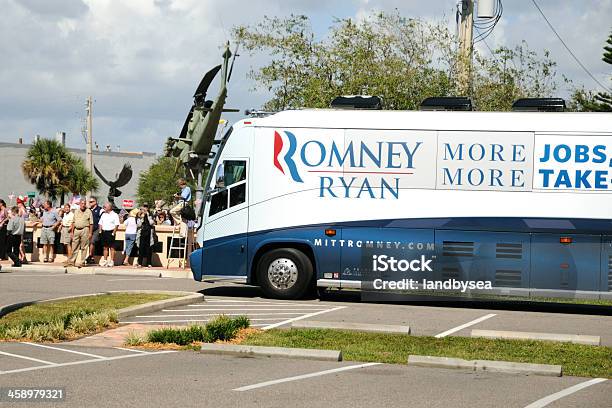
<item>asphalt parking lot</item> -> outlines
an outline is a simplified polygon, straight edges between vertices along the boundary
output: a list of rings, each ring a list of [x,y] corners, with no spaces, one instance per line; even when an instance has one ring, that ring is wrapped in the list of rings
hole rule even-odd
[[[70,407],[101,406],[113,407],[136,406],[160,406],[319,407],[323,406],[346,407],[364,406],[415,407],[525,407],[543,398],[592,380],[578,377],[538,377],[420,368],[398,365],[325,362],[283,359],[226,357],[187,352],[161,352],[143,353],[114,349],[53,346],[64,350],[45,350],[25,344],[0,344],[0,350],[13,356],[3,354],[0,358],[0,387],[61,387],[65,389],[65,401],[55,405]],[[555,402],[556,407],[586,406],[593,407],[609,407],[612,383],[605,381],[582,389]],[[15,355],[36,359],[45,359],[46,363],[20,358]],[[23,403],[2,403],[3,406],[23,406]],[[88,354],[74,354],[65,350]]]
[[[0,387],[65,387],[67,400],[60,404],[41,403],[37,406],[195,406],[294,406],[298,407],[349,406],[507,407],[610,407],[612,399],[612,382],[573,377],[544,377],[422,368],[398,365],[324,362],[282,359],[225,357],[188,352],[143,352],[121,348],[87,347],[64,344],[35,345],[24,343],[0,343]],[[599,315],[548,313],[473,308],[399,304],[368,304],[355,301],[354,297],[334,294],[319,300],[285,301],[265,299],[257,288],[227,284],[210,285],[183,279],[54,274],[24,271],[12,274],[0,274],[0,295],[3,303],[113,290],[138,289],[188,290],[204,292],[206,301],[133,317],[127,321],[156,324],[177,324],[204,323],[218,314],[248,314],[254,326],[261,328],[287,327],[292,321],[303,319],[411,325],[413,335],[431,335],[438,336],[467,335],[476,328],[600,335],[604,344],[612,345],[612,317]],[[13,404],[2,402],[1,406],[24,406],[22,402]]]
[[[204,324],[219,315],[237,316],[242,315],[248,316],[251,322],[251,326],[263,329],[269,329],[277,327],[283,327],[294,321],[318,317],[328,313],[344,309],[348,307],[322,302],[284,301],[264,299],[254,299],[242,300],[234,298],[216,297],[197,303],[178,307],[170,308],[157,312],[135,316],[121,321],[124,323],[137,323],[183,325],[194,324]]]

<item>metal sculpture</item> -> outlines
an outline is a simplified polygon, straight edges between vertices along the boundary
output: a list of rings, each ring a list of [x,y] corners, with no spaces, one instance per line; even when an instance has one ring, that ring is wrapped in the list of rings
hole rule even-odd
[[[228,41],[223,54],[223,63],[216,66],[206,73],[200,82],[193,96],[194,102],[187,116],[178,138],[168,138],[165,145],[165,156],[178,158],[179,165],[183,165],[197,182],[196,201],[201,203],[202,197],[202,173],[208,165],[207,161],[211,156],[211,151],[221,118],[222,112],[238,112],[238,109],[224,109],[225,102],[227,97],[227,88],[232,72],[237,50],[231,54]],[[220,70],[221,76],[220,90],[216,100],[206,100],[208,88]],[[230,66],[230,59],[233,57]]]
[[[108,201],[112,204],[113,209],[117,208],[114,202],[114,198],[119,197],[122,193],[118,188],[124,186],[131,180],[133,173],[130,163],[126,163],[118,174],[115,175],[115,181],[108,181],[94,165],[94,169],[96,174],[102,181],[105,184],[109,187],[109,191],[107,197]]]

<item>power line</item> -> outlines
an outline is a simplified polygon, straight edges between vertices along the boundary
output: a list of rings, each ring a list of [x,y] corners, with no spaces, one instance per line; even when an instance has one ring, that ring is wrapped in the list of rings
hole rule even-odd
[[[503,5],[501,0],[496,0],[494,7],[493,17],[489,18],[479,18],[474,21],[474,27],[477,31],[479,33],[474,40],[474,44],[475,43],[482,41],[488,37],[492,32],[502,16],[503,12]],[[479,30],[483,30],[482,32]]]
[[[575,55],[558,33],[543,12],[539,6],[536,2],[536,0],[532,0],[532,2],[544,19],[550,28],[568,52],[574,59],[583,70],[600,86],[604,89],[610,92],[611,90],[605,86],[587,69]]]

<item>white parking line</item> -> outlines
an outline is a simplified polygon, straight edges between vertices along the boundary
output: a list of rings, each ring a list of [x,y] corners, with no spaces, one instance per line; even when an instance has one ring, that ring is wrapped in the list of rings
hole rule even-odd
[[[215,316],[219,316],[219,313],[212,313],[208,314],[174,314],[154,315],[150,315],[134,316],[137,318],[141,318],[145,317],[152,318],[175,317],[194,317]],[[279,313],[248,313],[248,316],[273,316],[280,315],[278,316],[285,315],[300,315],[303,313],[297,312],[283,312]],[[241,316],[246,314],[244,313],[222,313],[223,315],[230,316]]]
[[[208,307],[219,307],[223,306],[228,307],[241,307],[257,305],[265,305],[286,306],[315,307],[322,308],[329,307],[332,305],[316,304],[307,304],[296,302],[291,303],[283,302],[284,303],[278,302],[235,302],[227,303],[229,302],[211,301],[205,301],[207,302],[196,304],[190,304],[186,306],[193,307],[207,307],[206,303],[209,303]]]
[[[122,278],[110,279],[106,280],[107,282],[118,281],[138,281],[155,280],[166,279],[170,279],[172,278],[156,277],[152,277],[148,278]]]
[[[247,308],[231,309],[226,308],[200,309],[165,309],[161,311],[176,312],[193,312],[198,310],[205,311],[219,311],[240,310],[266,311],[276,311],[280,310],[285,311],[300,311],[307,312],[312,311],[312,309],[294,308],[256,308],[251,307]],[[322,311],[329,309],[320,309]]]
[[[165,324],[174,323],[205,323],[210,321],[210,319],[190,319],[188,320],[149,320],[139,321],[141,320],[133,321],[124,321],[124,323],[167,323]],[[263,324],[251,324],[250,327],[266,326],[269,325],[265,323]]]
[[[593,385],[606,381],[608,379],[602,378],[596,378],[575,385],[558,392],[545,397],[532,403],[524,408],[541,408],[546,406],[553,402],[578,391]]]
[[[496,314],[488,314],[479,318],[464,324],[453,328],[436,335],[434,336],[437,338],[442,338],[447,336],[451,334],[481,322],[490,318],[496,316]]]
[[[117,360],[129,358],[140,357],[163,354],[173,353],[177,351],[170,350],[172,351],[163,351],[151,353],[143,354],[133,354],[118,356],[111,357],[107,357],[100,359],[93,359],[77,361],[73,362],[61,363],[46,363],[49,365],[41,366],[37,366],[25,368],[6,371],[0,371],[0,375],[12,374],[16,373],[46,369],[59,367],[70,366],[93,363],[100,362]],[[42,362],[41,360],[38,361]]]
[[[61,351],[65,352],[70,353],[87,356],[96,358],[101,359],[105,358],[105,357],[94,354],[71,350],[58,347],[54,347],[46,345],[27,342],[21,342],[21,344],[24,344],[32,346]]]
[[[251,385],[240,387],[233,390],[234,391],[241,391],[239,392],[265,387],[282,383],[300,380],[309,378],[331,374],[355,369],[368,367],[382,364],[380,363],[366,363],[363,364],[348,366],[327,370],[312,373],[290,377],[273,380]]]
[[[207,322],[213,320],[210,316],[209,318],[205,318],[197,319],[199,318],[189,319],[165,319],[143,320],[125,321],[125,323],[160,323],[183,322]],[[276,318],[259,318],[253,319],[249,318],[250,321],[278,321],[283,319],[278,317]],[[144,318],[148,318],[152,316],[136,316],[129,319]]]
[[[150,354],[150,352],[145,351],[137,349],[133,349],[121,347],[112,347],[115,349],[121,350],[128,351],[136,353]]]
[[[51,362],[26,356],[0,351],[0,354],[5,355],[11,357],[23,359],[37,362],[49,365],[55,365],[56,363]]]
[[[277,323],[272,324],[268,326],[263,327],[262,329],[265,330],[271,329],[296,321],[312,317],[326,313],[339,310],[346,308],[346,306],[339,306],[341,307],[337,307],[330,309],[324,310],[312,313],[290,319]]]

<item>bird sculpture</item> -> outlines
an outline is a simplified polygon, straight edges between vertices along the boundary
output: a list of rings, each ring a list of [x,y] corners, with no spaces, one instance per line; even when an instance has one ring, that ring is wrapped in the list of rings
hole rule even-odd
[[[125,186],[131,179],[133,172],[130,164],[128,163],[123,166],[121,171],[115,176],[116,180],[114,181],[108,181],[94,165],[94,169],[97,176],[101,179],[103,183],[109,186],[109,191],[107,197],[108,201],[112,204],[113,209],[117,209],[114,200],[115,198],[120,196],[123,193],[117,188]]]

